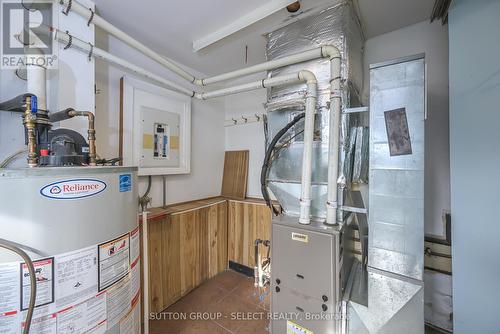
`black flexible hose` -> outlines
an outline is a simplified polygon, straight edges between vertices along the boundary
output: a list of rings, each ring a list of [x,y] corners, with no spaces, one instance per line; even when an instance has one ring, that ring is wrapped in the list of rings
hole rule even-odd
[[[261,170],[261,175],[260,179],[261,183],[261,190],[263,197],[266,202],[267,206],[272,210],[275,215],[279,214],[278,210],[272,205],[267,187],[267,181],[268,171],[271,163],[270,159],[276,145],[279,141],[288,131],[291,128],[296,124],[303,118],[305,117],[305,112],[298,115],[276,134],[271,141],[267,150],[266,151],[263,163]]]

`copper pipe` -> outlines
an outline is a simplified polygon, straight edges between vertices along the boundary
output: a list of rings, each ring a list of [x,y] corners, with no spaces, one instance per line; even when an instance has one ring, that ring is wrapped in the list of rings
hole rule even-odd
[[[31,105],[31,96],[26,96],[26,109],[24,115],[24,124],[27,132],[28,146],[28,165],[30,168],[38,166],[37,157],[37,151],[36,153],[37,147],[36,141],[35,128],[36,116],[32,114]]]
[[[96,142],[95,131],[95,117],[92,112],[84,111],[80,111],[71,110],[67,113],[71,117],[80,116],[88,118],[88,129],[89,155],[89,166],[96,166],[96,147],[95,140]]]

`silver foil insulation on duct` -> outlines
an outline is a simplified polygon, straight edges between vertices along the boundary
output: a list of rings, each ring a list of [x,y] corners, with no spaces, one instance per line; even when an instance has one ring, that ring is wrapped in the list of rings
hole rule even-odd
[[[267,59],[272,60],[325,45],[334,45],[340,50],[342,57],[341,69],[342,89],[342,108],[359,105],[358,91],[362,86],[362,57],[364,41],[358,19],[350,2],[337,0],[327,8],[319,9],[298,21],[268,34],[267,39]],[[318,98],[316,114],[312,168],[312,194],[311,215],[322,220],[326,217],[327,180],[330,103],[331,96],[330,87],[331,74],[329,59],[322,58],[281,68],[268,72],[269,77],[293,73],[303,70],[308,70],[314,73],[318,82]],[[280,203],[287,214],[298,216],[300,199],[303,144],[303,123],[299,123],[280,143],[279,152],[275,157],[270,170],[268,180],[269,187]],[[282,87],[274,87],[268,90],[268,137],[271,138],[298,114],[304,112],[304,99],[306,91],[306,84],[298,84]],[[351,126],[361,126],[355,116],[343,119],[346,129],[341,139],[342,151],[340,160],[342,161],[341,171],[345,171],[343,160],[350,159],[349,182],[355,174],[358,180],[363,180],[361,164],[355,170],[356,162],[355,155],[356,137],[354,138],[352,154],[345,154],[345,148],[350,145],[349,138]],[[360,130],[362,136],[364,131]]]

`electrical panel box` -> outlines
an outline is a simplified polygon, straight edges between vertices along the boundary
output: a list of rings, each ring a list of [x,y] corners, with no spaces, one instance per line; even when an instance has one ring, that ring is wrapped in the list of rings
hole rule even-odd
[[[138,166],[138,175],[162,175],[185,174],[190,172],[191,141],[191,98],[155,85],[132,78],[122,77],[122,101],[121,116],[123,120],[121,127],[122,144],[120,154],[123,158],[123,165]]]
[[[142,106],[141,115],[142,126],[141,130],[142,134],[142,140],[141,153],[139,163],[139,167],[179,167],[179,140],[180,118],[179,114]]]

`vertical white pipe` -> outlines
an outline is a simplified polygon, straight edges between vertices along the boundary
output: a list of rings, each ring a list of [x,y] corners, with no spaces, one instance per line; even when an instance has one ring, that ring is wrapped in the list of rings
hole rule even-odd
[[[275,86],[286,85],[301,82],[306,82],[307,86],[305,119],[304,132],[304,138],[303,161],[301,187],[300,212],[299,223],[310,224],[311,189],[312,169],[312,157],[314,134],[314,129],[317,95],[317,81],[315,76],[311,71],[304,70],[297,73],[285,75],[245,84],[205,93],[197,93],[195,97],[201,99],[205,99],[228,95],[260,88],[266,88]]]
[[[313,73],[306,71],[301,71],[301,78],[305,79],[307,82],[306,105],[304,131],[304,143],[303,154],[302,179],[300,205],[300,211],[299,224],[310,224],[311,200],[312,166],[312,157],[314,134],[315,117],[317,98],[317,83]]]
[[[37,97],[38,109],[45,111],[47,110],[47,101],[46,78],[46,68],[38,65],[28,64],[26,65],[27,73],[27,93],[33,94]]]
[[[147,334],[149,333],[149,320],[150,316],[149,303],[149,265],[148,242],[148,211],[142,211],[142,218],[141,225],[142,245],[143,247],[141,251],[142,252],[143,272],[142,280],[143,282],[143,289],[142,293],[143,299],[143,306],[144,328],[144,333]]]
[[[338,192],[337,181],[339,173],[339,151],[341,104],[341,58],[339,50],[333,47],[325,47],[325,53],[330,57],[331,75],[331,98],[329,124],[330,131],[329,138],[328,174],[327,212],[326,224],[331,225],[336,224],[336,220],[338,207]]]

